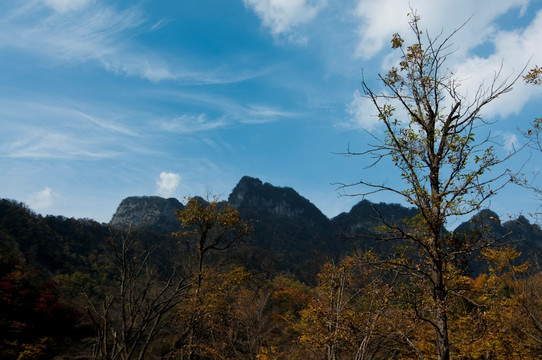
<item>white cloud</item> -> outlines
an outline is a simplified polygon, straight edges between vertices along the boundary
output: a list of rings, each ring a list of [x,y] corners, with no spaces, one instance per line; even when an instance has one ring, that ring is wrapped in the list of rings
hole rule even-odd
[[[175,173],[161,172],[159,178],[156,182],[157,188],[157,194],[164,197],[172,197],[174,193],[180,184],[181,179],[180,175]]]
[[[508,152],[512,152],[518,149],[519,144],[519,140],[516,134],[512,133],[505,133],[502,135],[504,139],[504,149]]]
[[[244,0],[245,6],[252,8],[253,10],[262,21],[263,25],[269,28],[272,35],[277,36],[291,32],[294,27],[311,22],[317,15],[322,8],[327,4],[327,0]],[[290,42],[305,44],[307,40],[306,36],[290,35],[288,38]]]
[[[446,60],[446,70],[452,71],[456,80],[460,82],[459,93],[466,96],[464,103],[473,102],[480,86],[486,90],[505,81],[510,81],[519,76],[524,68],[529,62],[538,64],[542,62],[542,49],[539,45],[542,38],[542,11],[538,12],[530,24],[526,23],[511,30],[499,29],[498,19],[505,14],[516,16],[511,10],[518,10],[519,17],[524,16],[530,0],[483,0],[475,2],[466,0],[454,1],[443,1],[415,0],[408,2],[400,0],[384,0],[378,3],[368,0],[359,0],[356,15],[362,20],[359,28],[360,40],[356,52],[356,56],[367,59],[373,58],[382,50],[389,47],[392,34],[398,32],[404,37],[407,44],[413,41],[411,31],[408,27],[406,14],[413,9],[421,16],[420,28],[434,38],[439,35],[447,36],[471,16],[471,20],[450,40],[450,53]],[[481,116],[488,118],[503,117],[519,113],[526,103],[539,93],[539,88],[527,86],[520,80],[515,85],[513,91],[484,106]],[[397,59],[397,52],[387,51],[380,62],[382,71],[386,71]],[[484,50],[474,52],[479,45],[484,45]],[[500,74],[498,80],[493,83],[496,74]]]
[[[508,79],[510,81],[519,76],[524,67],[531,61],[538,64],[542,62],[542,49],[539,45],[542,38],[542,11],[539,11],[531,24],[522,30],[508,31],[500,31],[496,33],[494,38],[495,52],[487,57],[471,56],[457,66],[457,77],[463,81],[463,94],[466,90],[470,95],[474,95],[479,85],[483,83],[486,88],[490,86],[495,74],[501,72],[498,83]],[[514,85],[514,90],[488,105],[484,111],[483,116],[492,117],[499,116],[503,117],[519,113],[527,102],[534,97],[539,96],[540,92],[537,87],[526,85],[521,79]]]
[[[26,201],[30,208],[34,210],[39,210],[44,209],[50,207],[54,204],[54,195],[52,189],[47,187],[42,190],[30,195]]]
[[[441,33],[448,34],[472,17],[463,30],[456,35],[454,42],[459,45],[455,55],[463,55],[472,48],[488,40],[495,30],[494,20],[514,8],[520,8],[520,14],[524,12],[530,0],[481,0],[477,1],[465,0],[445,0],[441,1],[423,0],[406,1],[402,0],[382,0],[377,2],[372,0],[359,0],[355,13],[360,18],[361,22],[358,32],[360,40],[356,50],[356,55],[365,59],[371,58],[388,45],[392,35],[399,32],[407,42],[412,39],[407,21],[407,14],[415,10],[417,14],[421,16],[421,26],[423,31],[429,29],[429,35],[434,37]]]
[[[346,111],[351,116],[349,120],[345,125],[346,127],[371,131],[375,130],[379,126],[379,121],[374,105],[371,100],[361,95],[357,89],[353,94],[353,98],[351,102],[347,107]]]

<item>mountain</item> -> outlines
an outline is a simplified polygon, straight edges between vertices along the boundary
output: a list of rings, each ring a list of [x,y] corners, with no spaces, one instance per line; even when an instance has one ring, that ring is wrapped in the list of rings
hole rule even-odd
[[[349,211],[329,219],[311,202],[289,187],[277,187],[258,179],[245,176],[237,184],[226,201],[240,212],[241,217],[252,224],[255,232],[227,258],[254,269],[274,273],[288,271],[305,280],[313,278],[324,262],[338,259],[356,249],[363,251],[373,249],[382,253],[389,251],[390,243],[377,241],[376,227],[381,224],[381,218],[389,223],[414,216],[417,210],[396,204],[374,203],[363,199]],[[72,272],[79,269],[84,270],[92,266],[92,259],[101,253],[106,239],[112,235],[111,229],[125,230],[131,227],[133,231],[132,236],[145,246],[153,246],[166,260],[175,251],[183,251],[171,233],[180,230],[175,218],[175,210],[184,210],[184,205],[176,199],[166,199],[154,196],[125,198],[119,205],[109,224],[101,224],[89,219],[76,219],[59,216],[42,216],[33,212],[23,204],[12,200],[0,200],[0,246],[23,258],[25,263],[39,265],[51,274]],[[484,210],[457,227],[455,231],[473,231],[485,228],[503,241],[513,243],[516,248],[523,253],[523,259],[542,255],[542,229],[522,216],[515,220],[501,221],[493,211]]]
[[[536,224],[531,224],[527,218],[523,216],[503,222],[495,212],[485,209],[476,214],[469,220],[459,225],[454,231],[459,232],[475,233],[483,231],[501,244],[505,243],[513,245],[521,254],[519,260],[523,261],[532,260],[542,255],[542,229]]]
[[[243,218],[254,223],[255,227],[254,237],[259,239],[261,244],[266,244],[271,248],[278,248],[285,245],[285,242],[291,242],[292,246],[302,249],[317,247],[321,241],[329,237],[330,229],[330,221],[318,208],[291,188],[287,187],[276,187],[268,183],[263,183],[258,179],[245,176],[241,179],[228,198],[228,203],[234,208],[238,210]]]
[[[266,271],[275,271],[288,270],[305,279],[310,277],[318,271],[321,261],[333,257],[336,253],[331,222],[316,206],[289,187],[276,187],[268,183],[263,183],[258,179],[246,176],[241,179],[228,198],[228,203],[240,212],[241,217],[251,223],[254,230],[251,236],[239,251],[241,257],[250,263],[256,268]]]
[[[325,223],[328,219],[319,209],[308,200],[300,195],[294,189],[287,187],[276,187],[268,183],[263,183],[258,179],[244,176],[233,190],[228,199],[229,204],[241,212],[251,212],[259,216],[264,215],[268,215],[283,219],[304,219],[314,225]]]
[[[112,228],[125,229],[130,228],[152,230],[162,233],[170,233],[178,230],[178,224],[176,220],[175,211],[184,209],[184,205],[175,198],[170,198],[166,199],[156,196],[146,196],[136,197],[134,196],[123,199],[118,207],[109,224]]]
[[[408,208],[398,204],[374,203],[363,199],[349,211],[329,219],[313,204],[290,187],[277,187],[253,177],[244,176],[234,188],[228,198],[227,203],[240,212],[241,217],[252,224],[254,231],[249,239],[239,247],[234,255],[241,262],[251,267],[268,271],[290,271],[305,279],[314,275],[324,261],[339,258],[355,249],[365,250],[374,249],[381,252],[389,251],[390,244],[377,241],[376,227],[382,224],[382,220],[391,223],[415,216],[418,212],[413,208]],[[124,229],[130,226],[143,230],[151,230],[164,234],[178,230],[179,224],[175,221],[174,210],[181,210],[185,207],[175,199],[165,199],[158,197],[129,197],[122,201],[110,222],[110,226]],[[531,224],[523,217],[502,224],[495,213],[489,210],[484,210],[459,226],[455,231],[471,231],[475,229],[487,228],[496,237],[501,237],[505,241],[513,242],[519,250],[529,254],[542,252],[542,232],[537,225]]]
[[[250,237],[238,249],[235,254],[239,261],[253,268],[271,272],[290,271],[305,279],[317,273],[322,263],[329,260],[338,258],[356,248],[382,248],[382,244],[359,235],[374,237],[374,228],[379,225],[378,216],[394,221],[415,215],[415,210],[406,208],[396,204],[373,204],[368,201],[362,201],[348,212],[331,219],[327,218],[317,207],[290,187],[277,187],[255,178],[244,176],[232,191],[227,200],[228,204],[239,211],[241,217],[251,223],[254,230]],[[140,230],[152,230],[165,234],[178,230],[179,225],[171,216],[177,208],[181,210],[185,207],[172,199],[165,199],[157,197],[130,197],[121,202],[109,225],[115,228],[125,229],[130,226]]]

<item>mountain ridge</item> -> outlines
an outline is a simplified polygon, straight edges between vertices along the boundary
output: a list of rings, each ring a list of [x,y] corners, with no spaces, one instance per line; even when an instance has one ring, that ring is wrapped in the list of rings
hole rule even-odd
[[[254,232],[228,256],[231,260],[255,270],[270,273],[290,272],[305,280],[314,278],[324,263],[331,260],[338,260],[356,250],[363,251],[372,250],[384,254],[391,249],[392,243],[377,240],[380,235],[376,229],[382,217],[387,222],[395,222],[417,215],[417,210],[396,204],[378,203],[362,200],[348,211],[329,219],[313,204],[290,187],[277,187],[255,178],[243,177],[228,198],[229,204],[239,211],[241,217],[253,224]],[[121,201],[109,224],[101,224],[89,219],[76,219],[59,216],[42,216],[33,212],[23,204],[12,200],[0,200],[0,245],[24,257],[26,262],[39,264],[52,274],[69,272],[91,266],[85,258],[99,255],[106,239],[128,229],[133,230],[131,235],[143,244],[160,248],[164,258],[171,257],[174,250],[180,247],[178,241],[171,233],[179,230],[180,224],[176,221],[175,210],[182,210],[185,206],[175,198],[146,197],[129,197]],[[471,231],[485,226],[494,233],[496,238],[504,238],[524,254],[524,259],[542,256],[542,231],[538,225],[532,224],[524,217],[503,222],[492,210],[484,210],[459,226],[456,231]]]
[[[412,207],[407,207],[396,203],[374,202],[364,199],[353,205],[349,211],[340,213],[330,218],[308,199],[299,194],[295,189],[286,186],[280,187],[250,176],[243,176],[233,189],[225,202],[241,212],[251,209],[256,209],[263,214],[292,219],[306,217],[312,219],[316,222],[329,222],[342,225],[355,221],[347,233],[352,233],[373,223],[377,214],[385,218],[398,220],[415,215],[417,210]],[[126,229],[130,226],[162,232],[163,230],[178,227],[175,215],[175,210],[184,210],[184,205],[175,198],[165,198],[158,196],[131,196],[122,200],[108,224],[113,227]],[[470,219],[459,224],[451,231],[466,229],[473,223],[488,225],[494,228],[497,222],[500,227],[516,222],[522,225],[538,226],[530,223],[528,219],[521,214],[518,218],[503,222],[496,213],[489,209],[484,209],[474,215]],[[160,220],[165,223],[159,225]]]
[[[354,211],[359,213],[358,209],[362,203],[367,213],[367,207],[375,206],[383,208],[403,209],[408,213],[415,210],[396,203],[375,203],[364,199],[357,203],[347,212],[343,212],[331,218],[327,216],[315,205],[308,199],[299,194],[296,190],[288,186],[280,187],[250,176],[243,176],[232,190],[226,202],[237,210],[249,207],[259,207],[264,208],[271,214],[287,218],[294,218],[304,215],[323,221],[327,220],[332,222],[338,219],[343,218]],[[162,204],[166,202],[179,206],[173,210],[183,210],[184,206],[177,198],[165,198],[158,196],[130,196],[122,200],[108,225],[115,227],[126,227],[131,224],[145,228],[152,227],[153,221],[157,221],[160,217],[158,213],[161,206],[166,211],[175,207]],[[166,220],[171,221],[175,216],[168,216]],[[146,213],[136,213],[141,210]]]
[[[383,219],[388,223],[396,223],[416,215],[418,210],[397,204],[377,203],[364,199],[357,203],[348,211],[329,218],[307,199],[289,187],[279,187],[245,175],[233,189],[226,202],[238,211],[242,218],[252,223],[254,230],[250,238],[241,248],[241,257],[250,259],[255,267],[271,258],[278,263],[278,267],[297,273],[314,268],[306,264],[314,258],[337,259],[357,249],[362,251],[373,250],[384,253],[390,250],[390,243],[376,240],[379,236],[377,229]],[[515,243],[518,250],[528,253],[534,252],[542,254],[542,232],[537,224],[531,224],[523,217],[505,222],[501,221],[493,211],[486,209],[472,216],[470,220],[462,223],[451,231],[469,231],[482,227],[494,234],[495,238],[503,237]],[[159,205],[148,206],[149,198],[130,197],[131,209],[152,209],[153,215],[137,214],[132,218],[153,219],[166,219],[166,215],[158,216]],[[180,225],[170,218],[168,223],[145,223],[135,224],[138,229],[159,231],[165,229],[171,232],[177,230]],[[131,214],[123,205],[124,199],[117,212],[123,213],[125,221],[124,226],[128,225],[126,215]],[[121,219],[116,213],[113,217],[117,222]],[[169,201],[155,197],[152,201]]]

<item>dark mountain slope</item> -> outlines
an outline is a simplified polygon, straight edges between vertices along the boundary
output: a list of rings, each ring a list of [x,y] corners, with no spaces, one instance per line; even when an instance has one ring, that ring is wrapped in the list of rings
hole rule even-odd
[[[382,251],[388,251],[389,245],[376,240],[379,236],[376,231],[376,227],[382,225],[384,221],[389,224],[395,224],[406,218],[413,218],[418,212],[412,208],[407,208],[398,204],[374,203],[367,200],[362,200],[358,204],[354,205],[350,211],[346,213],[342,213],[332,219],[333,230],[335,235],[338,239],[343,239],[342,251],[347,252],[354,248],[364,251],[371,249]]]
[[[254,238],[258,238],[258,244],[277,250],[284,246],[305,250],[322,245],[322,242],[329,239],[330,231],[330,221],[318,208],[291,188],[285,187],[275,187],[268,183],[263,184],[259,179],[252,178],[244,176],[229,196],[228,201],[231,206],[238,210],[243,218],[254,222],[255,228]]]
[[[15,201],[2,199],[0,203],[0,245],[23,259],[28,265],[41,267],[53,274],[61,272],[66,273],[72,272],[81,267],[88,267],[88,255],[92,252],[96,253],[98,248],[103,245],[104,239],[111,234],[108,227],[88,219],[70,219],[59,216],[48,216],[44,217],[36,214],[30,210],[23,204]]]
[[[238,252],[243,258],[257,268],[268,271],[280,271],[285,270],[293,272],[304,278],[310,277],[318,271],[321,262],[324,258],[328,259],[336,253],[335,245],[333,241],[331,222],[316,206],[289,187],[276,187],[268,183],[263,183],[258,179],[244,176],[233,190],[228,199],[229,204],[240,212],[242,218],[252,223],[254,231],[251,237]]]
[[[530,223],[527,218],[521,216],[514,220],[502,221],[495,212],[486,209],[473,216],[470,220],[459,225],[454,231],[471,233],[473,237],[483,233],[490,238],[495,240],[497,245],[510,244],[522,254],[518,261],[536,260],[542,256],[542,231],[538,225]],[[486,271],[482,267],[482,271]]]

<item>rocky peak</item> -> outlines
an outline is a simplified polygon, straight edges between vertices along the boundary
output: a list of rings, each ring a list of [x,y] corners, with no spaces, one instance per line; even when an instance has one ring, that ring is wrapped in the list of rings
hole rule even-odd
[[[142,228],[164,232],[171,232],[177,230],[178,226],[175,215],[175,211],[184,209],[184,205],[176,199],[172,198],[167,199],[156,196],[132,196],[124,199],[119,205],[109,224],[111,226],[115,228],[127,228],[131,226],[135,228]]]
[[[267,183],[263,183],[260,179],[244,176],[233,190],[228,199],[229,204],[233,207],[243,212],[252,210],[265,211],[270,214],[280,217],[293,218],[304,217],[313,218],[318,221],[328,221],[327,217],[313,204],[290,187],[277,187]]]
[[[457,232],[485,232],[487,235],[498,236],[504,235],[505,231],[501,224],[501,220],[498,215],[493,211],[488,209],[484,209],[479,212],[471,217],[471,219],[459,225],[455,230]]]
[[[389,223],[396,223],[406,218],[413,218],[418,212],[413,208],[408,208],[399,204],[375,203],[364,199],[352,207],[348,213],[342,213],[331,220],[338,231],[350,235],[356,235],[374,232],[376,226],[382,225],[382,219]]]
[[[243,176],[232,192],[229,196],[228,201],[231,206],[235,208],[239,208],[245,200],[247,194],[257,193],[258,189],[262,188],[263,184],[261,180],[247,176]]]

